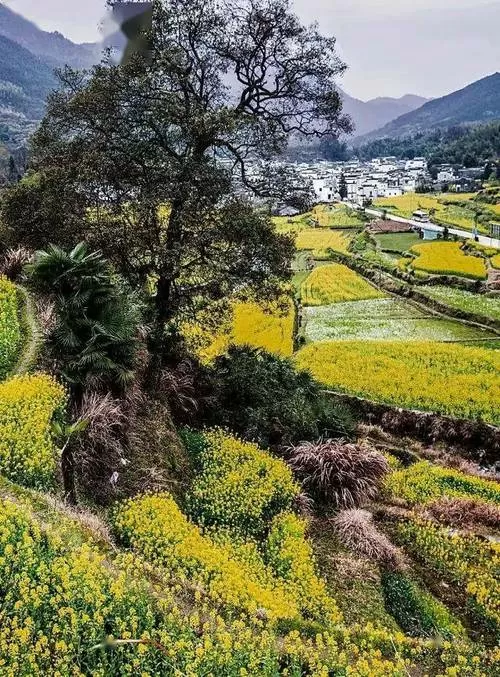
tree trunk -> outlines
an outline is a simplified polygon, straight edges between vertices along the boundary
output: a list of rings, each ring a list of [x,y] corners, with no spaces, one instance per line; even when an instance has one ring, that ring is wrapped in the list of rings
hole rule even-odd
[[[65,501],[72,506],[77,506],[77,499],[75,475],[75,464],[74,455],[69,441],[63,451],[61,457],[61,469],[63,481],[64,495]]]

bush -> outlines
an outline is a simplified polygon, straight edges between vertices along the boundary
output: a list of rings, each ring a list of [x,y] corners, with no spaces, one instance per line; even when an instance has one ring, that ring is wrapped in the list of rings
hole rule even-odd
[[[428,593],[422,590],[411,580],[401,572],[382,572],[382,584],[386,607],[388,611],[395,619],[400,627],[410,636],[423,637],[430,637],[439,635],[446,639],[464,635],[464,630],[461,624],[453,617],[445,606]]]
[[[65,396],[63,388],[47,376],[36,375],[15,378],[0,384],[0,473],[12,481],[27,487],[46,489],[54,485],[56,469],[55,451],[51,435],[51,421],[64,404]]]
[[[358,507],[376,496],[384,477],[390,470],[390,466],[383,454],[369,448],[334,440],[321,440],[315,443],[306,442],[290,450],[288,462],[297,477],[301,481],[304,492],[310,495],[319,507],[350,508]]]
[[[393,568],[403,567],[403,560],[398,550],[383,533],[378,530],[374,524],[372,514],[364,510],[354,509],[341,511],[332,522],[336,534],[340,542],[355,554],[367,557],[383,565]]]
[[[194,482],[189,497],[190,513],[197,522],[202,525],[229,529],[233,533],[243,537],[262,538],[274,517],[283,511],[290,510],[293,502],[299,493],[299,488],[295,483],[291,472],[284,462],[271,456],[253,444],[243,442],[217,429],[206,433],[203,437],[205,443],[202,448],[199,439],[191,433],[184,438],[192,448],[189,452],[198,459],[201,469]]]
[[[346,408],[335,404],[321,392],[321,387],[306,371],[297,372],[290,361],[256,349],[232,347],[227,354],[216,359],[208,377],[211,401],[205,410],[204,420],[208,425],[226,427],[248,440],[254,441],[264,447],[294,444],[305,439],[315,439],[321,436],[351,436],[354,426],[351,414]]]

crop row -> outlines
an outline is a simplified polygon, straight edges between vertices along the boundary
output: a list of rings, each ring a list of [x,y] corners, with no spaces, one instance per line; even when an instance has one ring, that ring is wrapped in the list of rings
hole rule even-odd
[[[0,473],[9,479],[24,486],[40,489],[46,489],[52,486],[55,478],[56,462],[54,446],[51,434],[51,421],[64,406],[65,396],[63,388],[47,376],[40,375],[13,378],[0,384]]]
[[[22,335],[19,317],[18,296],[16,288],[13,284],[4,278],[0,277],[0,381],[6,376],[12,368],[17,357],[22,343]]]
[[[426,461],[421,461],[405,469],[396,470],[390,474],[385,484],[386,491],[394,498],[403,499],[412,505],[423,505],[437,500],[443,497],[470,498],[480,499],[500,504],[500,484],[481,478],[467,475],[457,470],[434,465]]]
[[[421,560],[456,585],[466,593],[473,611],[496,629],[500,629],[500,545],[484,542],[473,536],[462,536],[429,522],[416,520],[402,521],[397,528],[397,533],[402,542]]]

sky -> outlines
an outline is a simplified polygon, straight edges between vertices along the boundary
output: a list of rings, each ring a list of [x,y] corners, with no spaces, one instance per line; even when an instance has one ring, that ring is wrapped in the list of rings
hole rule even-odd
[[[500,24],[500,0],[293,0],[294,9],[306,23],[317,21],[323,33],[337,37],[339,53],[350,67],[339,85],[350,94],[364,100],[381,96],[401,96],[408,93],[429,97],[438,97],[461,88],[478,79],[500,70],[500,42],[498,35]],[[41,28],[51,31],[57,30],[76,42],[99,41],[99,25],[105,11],[105,0],[0,0],[9,7],[37,23]]]

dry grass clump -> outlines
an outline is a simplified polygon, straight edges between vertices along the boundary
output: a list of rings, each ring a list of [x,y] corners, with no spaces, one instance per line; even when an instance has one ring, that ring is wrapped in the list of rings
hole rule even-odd
[[[12,281],[16,281],[20,277],[25,265],[30,262],[33,256],[32,252],[23,247],[19,247],[16,249],[8,249],[0,261],[0,274],[3,275]]]
[[[332,521],[333,528],[340,542],[350,550],[358,555],[364,556],[385,566],[395,569],[400,569],[404,567],[404,560],[398,548],[392,544],[386,536],[378,530],[373,522],[373,515],[365,510],[353,509],[340,512]]]
[[[359,507],[375,497],[384,478],[390,470],[388,462],[382,454],[368,447],[347,443],[342,440],[321,440],[315,443],[305,442],[290,450],[288,463],[302,484],[303,491],[309,495],[318,506],[340,508],[352,508]]]
[[[426,510],[433,518],[442,523],[450,526],[463,527],[472,527],[476,525],[480,525],[500,529],[500,507],[477,499],[459,498],[449,498],[445,497],[427,506]]]

